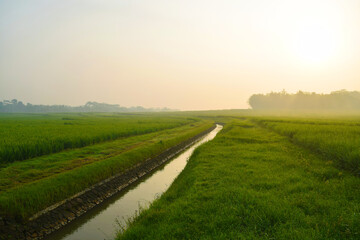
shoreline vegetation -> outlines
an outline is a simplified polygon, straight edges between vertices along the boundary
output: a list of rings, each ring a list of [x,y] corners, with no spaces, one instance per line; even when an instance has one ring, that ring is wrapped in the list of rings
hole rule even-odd
[[[140,162],[128,168],[123,171],[93,185],[89,188],[84,189],[84,190],[37,213],[27,220],[21,223],[17,223],[11,222],[11,219],[0,219],[6,222],[7,226],[0,225],[0,238],[13,239],[41,239],[45,237],[52,239],[53,235],[49,235],[55,231],[70,223],[97,206],[104,204],[115,195],[125,190],[134,183],[138,182],[150,175],[175,156],[191,146],[217,127],[213,123],[212,126],[199,133],[176,144],[171,146],[157,155]]]
[[[329,137],[333,138],[333,143],[341,145],[336,149],[356,150],[357,142],[352,142],[358,134],[356,130],[351,136],[352,131],[358,128],[359,120],[342,120],[337,119],[333,121],[315,120],[308,121],[293,119],[294,123],[283,122],[279,120],[274,122],[250,117],[236,120],[228,119],[224,128],[214,140],[201,146],[196,150],[183,171],[163,195],[152,203],[149,209],[142,210],[140,214],[129,221],[127,230],[120,233],[116,240],[133,239],[212,239],[358,239],[360,235],[360,177],[353,174],[358,169],[344,168],[337,160],[336,150],[329,142]],[[343,122],[348,134],[339,136],[337,126]],[[284,131],[293,129],[288,124],[295,124],[293,141]],[[258,121],[262,121],[273,127],[260,127]],[[315,151],[320,146],[325,155]],[[308,123],[313,124],[314,128],[308,128]],[[316,139],[318,145],[311,147]],[[314,133],[313,138],[308,137],[311,133]]]

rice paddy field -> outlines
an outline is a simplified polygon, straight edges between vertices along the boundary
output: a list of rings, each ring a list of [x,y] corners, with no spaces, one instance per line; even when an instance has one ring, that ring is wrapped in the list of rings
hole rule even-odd
[[[41,210],[115,174],[120,173],[134,165],[209,128],[216,122],[225,123],[224,128],[214,139],[196,149],[186,166],[167,191],[146,209],[142,209],[138,215],[133,217],[119,233],[116,239],[360,239],[360,116],[308,115],[298,116],[290,115],[278,116],[248,111],[210,111],[200,112],[133,114],[0,114],[0,214],[24,220]]]
[[[190,159],[188,164],[166,193],[152,203],[149,209],[142,210],[140,214],[128,222],[128,229],[120,233],[117,239],[277,239],[360,239],[360,187],[359,164],[360,134],[359,129],[360,119],[356,117],[323,117],[316,119],[308,117],[254,117],[248,116],[242,117],[234,115],[234,117],[227,118],[225,127],[214,140],[198,148]]]
[[[5,114],[0,116],[0,146],[1,151],[0,184],[0,214],[17,218],[19,220],[25,220],[37,212],[51,205],[75,194],[92,185],[113,175],[117,174],[146,159],[155,156],[168,148],[177,144],[211,127],[213,122],[185,116],[177,116],[158,114],[63,114],[31,115]]]
[[[320,155],[329,164],[333,164],[339,168],[346,170],[360,177],[360,120],[356,118],[350,118],[341,120],[337,119],[330,120],[302,119],[289,119],[265,118],[263,119],[253,119],[253,121],[263,127],[271,130],[284,136],[288,137],[291,142]]]
[[[194,121],[194,119],[181,117],[163,116],[160,114],[99,114],[80,113],[76,114],[0,114],[0,164],[27,159],[47,154],[59,152],[68,149],[77,148],[115,139],[154,132],[166,129],[174,128]]]

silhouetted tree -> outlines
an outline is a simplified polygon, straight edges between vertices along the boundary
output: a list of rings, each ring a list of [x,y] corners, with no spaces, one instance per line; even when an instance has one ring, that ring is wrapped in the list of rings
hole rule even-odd
[[[18,101],[17,99],[10,100],[12,101],[6,100],[0,103],[0,112],[22,112],[29,113],[52,112],[130,112],[163,111],[167,111],[171,110],[166,108],[164,109],[150,109],[144,108],[140,106],[127,108],[121,106],[117,104],[112,104],[93,102],[90,101],[85,104],[86,105],[73,107],[64,105],[33,105],[28,102],[25,106],[22,101]]]
[[[304,109],[302,110],[311,109],[338,110],[360,110],[360,92],[356,91],[349,91],[343,90],[331,92],[330,94],[318,94],[313,92],[311,93],[299,91],[294,94],[290,94],[283,90],[282,92],[273,92],[265,94],[254,94],[249,98],[249,102],[250,106],[254,109]]]

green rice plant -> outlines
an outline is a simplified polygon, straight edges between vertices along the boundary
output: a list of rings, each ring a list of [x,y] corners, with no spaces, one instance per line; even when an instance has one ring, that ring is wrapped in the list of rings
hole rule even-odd
[[[0,114],[0,164],[5,164],[10,162],[23,160],[39,156],[62,151],[66,149],[79,148],[101,142],[132,136],[154,132],[166,129],[175,128],[190,123],[198,121],[198,119],[181,116],[176,116],[160,114],[88,114],[81,113],[77,114]]]
[[[301,239],[360,239],[360,178],[334,167],[315,154],[289,142],[287,137],[257,126],[245,121],[228,122],[215,139],[199,147],[193,154],[185,168],[175,180],[168,190],[147,209],[130,222],[128,230],[119,233],[117,240],[144,239]]]
[[[206,130],[213,126],[213,122],[209,121],[200,121],[184,125],[175,128],[167,129],[152,133],[124,138],[114,141],[90,146],[80,149],[76,149],[12,163],[0,169],[0,215],[5,215],[15,217],[19,219],[26,219],[41,210],[53,204],[71,196],[94,184],[111,176],[122,172],[140,162],[157,155],[165,150]]]
[[[320,155],[328,162],[330,162],[342,169],[349,171],[358,176],[360,176],[360,121],[358,120],[347,119],[339,120],[321,120],[317,119],[309,120],[289,119],[257,118],[252,120],[264,127],[286,136],[294,143]]]

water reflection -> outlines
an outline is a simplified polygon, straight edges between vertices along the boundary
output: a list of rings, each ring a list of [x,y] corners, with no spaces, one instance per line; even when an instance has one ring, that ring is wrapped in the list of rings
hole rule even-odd
[[[60,240],[91,240],[114,239],[116,232],[119,227],[117,222],[124,227],[126,220],[135,215],[139,208],[145,208],[155,199],[165,192],[174,180],[184,168],[188,160],[195,149],[202,144],[213,139],[222,128],[220,124],[217,127],[198,142],[176,157],[164,166],[146,178],[141,182],[136,183],[126,191],[118,195],[113,197],[69,224],[60,230],[50,235],[47,239]]]

